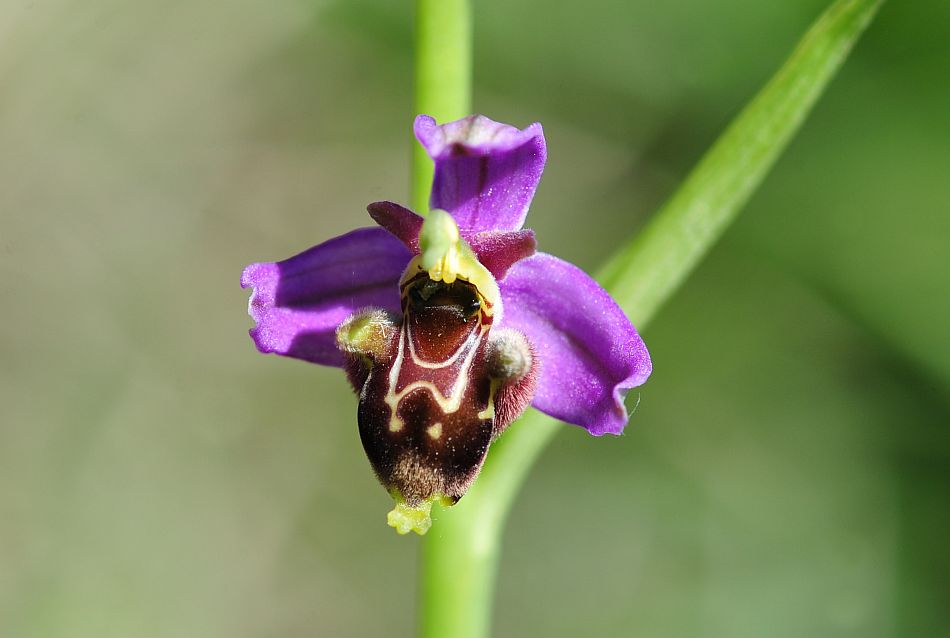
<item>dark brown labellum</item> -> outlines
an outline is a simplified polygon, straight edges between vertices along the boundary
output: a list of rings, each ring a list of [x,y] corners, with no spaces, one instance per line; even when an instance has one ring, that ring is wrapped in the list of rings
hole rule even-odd
[[[491,309],[472,284],[458,279],[450,284],[432,281],[422,273],[403,285],[402,323],[393,334],[388,358],[370,362],[369,374],[360,392],[358,416],[360,435],[367,455],[383,485],[396,492],[411,506],[440,495],[455,503],[465,492],[479,471],[494,435],[492,388],[485,355],[488,336],[492,324]]]

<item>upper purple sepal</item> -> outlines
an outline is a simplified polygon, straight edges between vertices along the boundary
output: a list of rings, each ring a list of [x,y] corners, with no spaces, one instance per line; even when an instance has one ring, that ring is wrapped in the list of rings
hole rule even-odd
[[[626,391],[645,382],[652,370],[651,359],[644,343],[624,312],[603,288],[576,266],[545,253],[537,253],[533,257],[517,262],[499,284],[506,313],[502,324],[522,331],[536,348],[540,365],[540,376],[532,405],[543,412],[566,422],[582,426],[594,435],[621,434],[629,418],[623,401]]]
[[[241,280],[242,288],[254,287],[249,304],[249,313],[257,325],[249,331],[259,351],[266,353],[275,353],[325,365],[343,366],[343,357],[336,345],[335,332],[341,322],[358,310],[368,307],[377,307],[398,314],[400,310],[398,281],[412,255],[403,243],[382,228],[362,228],[334,238],[281,262],[252,264],[244,270]]]
[[[445,210],[451,214],[463,231],[518,230],[523,224],[543,171],[546,159],[546,147],[541,124],[535,123],[521,130],[477,114],[439,126],[431,116],[421,115],[415,119],[414,133],[435,163],[435,172],[430,201],[430,207]]]

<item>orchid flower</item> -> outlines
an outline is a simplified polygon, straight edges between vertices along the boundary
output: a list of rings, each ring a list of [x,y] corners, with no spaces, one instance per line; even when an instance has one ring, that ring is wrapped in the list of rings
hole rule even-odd
[[[397,501],[388,521],[401,533],[427,531],[432,502],[454,505],[477,477],[491,444],[529,404],[560,420],[583,427],[593,435],[621,433],[629,417],[623,401],[626,391],[645,382],[651,372],[651,360],[642,339],[616,302],[590,276],[568,262],[536,250],[535,233],[522,227],[546,162],[546,145],[540,123],[522,130],[476,115],[442,125],[422,114],[415,120],[414,133],[436,165],[429,210],[425,218],[393,202],[370,203],[367,210],[378,226],[351,231],[281,262],[252,264],[242,273],[242,287],[253,287],[248,310],[257,325],[249,331],[258,350],[343,368],[359,396],[358,421],[362,443],[378,479]]]

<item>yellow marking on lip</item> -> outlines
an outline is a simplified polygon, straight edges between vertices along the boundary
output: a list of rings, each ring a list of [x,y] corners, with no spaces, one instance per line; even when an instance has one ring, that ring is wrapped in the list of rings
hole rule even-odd
[[[423,359],[417,354],[414,344],[414,340],[410,337],[408,343],[410,354],[414,364],[427,369],[442,369],[456,362],[466,348],[474,346],[474,342],[481,338],[485,331],[484,326],[478,331],[474,331],[467,337],[462,347],[459,347],[450,358],[443,361],[430,362]]]
[[[450,414],[458,411],[460,407],[465,388],[469,382],[468,373],[474,361],[478,348],[474,345],[470,346],[454,383],[447,398],[431,381],[414,381],[400,391],[396,392],[400,371],[405,357],[406,341],[409,329],[408,322],[404,322],[400,334],[397,356],[389,373],[388,388],[384,401],[390,408],[390,418],[389,429],[393,432],[399,432],[405,424],[397,414],[398,403],[413,390],[421,388],[428,390],[444,414]]]
[[[499,384],[499,380],[492,379],[489,393],[488,404],[486,408],[477,414],[477,418],[483,420],[494,419],[495,414],[494,403],[495,394]]]
[[[436,423],[429,427],[426,431],[432,439],[438,440],[441,436],[442,432],[442,423]]]

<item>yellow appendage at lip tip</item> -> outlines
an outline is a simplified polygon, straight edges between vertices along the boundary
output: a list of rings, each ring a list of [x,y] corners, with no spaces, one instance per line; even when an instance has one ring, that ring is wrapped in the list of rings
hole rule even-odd
[[[396,503],[394,509],[387,514],[387,524],[395,529],[398,534],[403,535],[414,532],[420,535],[425,535],[432,525],[431,512],[433,502],[438,502],[444,506],[448,506],[452,503],[443,497],[435,496],[414,507],[407,504],[396,495]]]
[[[396,503],[394,509],[387,514],[387,524],[392,527],[401,535],[405,535],[412,531],[420,535],[424,535],[430,528],[432,523],[430,514],[432,505],[432,501],[426,501],[416,508],[411,507],[403,502]]]
[[[497,306],[500,301],[500,294],[496,281],[489,271],[479,261],[469,245],[461,236],[457,224],[448,212],[434,208],[426,217],[419,234],[420,255],[417,259],[420,268],[426,272],[431,280],[451,284],[457,279],[461,279],[474,285],[491,304]]]

